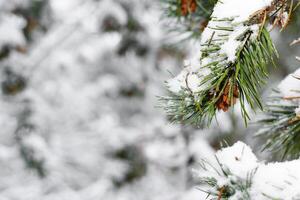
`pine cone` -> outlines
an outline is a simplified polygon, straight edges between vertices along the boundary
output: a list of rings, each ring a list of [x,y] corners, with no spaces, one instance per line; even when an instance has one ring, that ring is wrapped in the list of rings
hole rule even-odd
[[[216,107],[217,105],[218,110],[223,110],[224,112],[228,111],[229,107],[230,107],[235,104],[237,99],[239,95],[238,87],[235,84],[233,91],[233,99],[231,103],[231,99],[229,97],[230,84],[227,84],[223,92],[223,93],[217,102]]]
[[[188,15],[189,13],[193,13],[195,12],[197,7],[196,0],[181,0],[181,14],[184,16]]]

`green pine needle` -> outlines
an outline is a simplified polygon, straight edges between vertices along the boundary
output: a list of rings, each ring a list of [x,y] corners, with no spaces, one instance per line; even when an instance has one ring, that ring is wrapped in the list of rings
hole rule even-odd
[[[278,91],[275,91],[276,97],[272,98],[270,103],[267,106],[266,112],[264,118],[258,121],[258,123],[264,125],[255,135],[264,138],[266,138],[266,142],[262,150],[267,150],[280,155],[284,159],[294,159],[299,158],[300,154],[300,119],[296,116],[295,109],[299,106],[297,102],[289,100],[285,100],[280,96]]]
[[[256,172],[256,170],[250,172],[245,180],[241,179],[233,174],[228,168],[229,167],[224,166],[219,162],[217,156],[216,158],[218,164],[219,165],[215,167],[206,160],[202,160],[199,165],[202,170],[206,172],[202,177],[200,173],[199,184],[198,189],[203,192],[207,193],[208,197],[212,197],[212,199],[222,199],[227,200],[234,196],[238,192],[242,200],[251,200],[249,191],[252,185],[252,180]],[[226,185],[219,185],[217,179],[228,180]]]
[[[252,109],[258,108],[263,109],[260,96],[260,89],[268,76],[267,69],[267,65],[269,61],[272,61],[272,55],[277,54],[268,31],[264,27],[259,35],[255,40],[251,39],[253,33],[250,29],[242,35],[241,39],[244,45],[242,46],[237,54],[236,63],[224,63],[225,60],[224,55],[219,55],[220,59],[216,61],[216,59],[211,63],[204,67],[209,67],[211,71],[210,75],[205,76],[201,84],[202,85],[207,85],[204,89],[193,95],[188,89],[184,89],[178,94],[170,92],[169,96],[165,97],[160,97],[161,107],[163,107],[167,114],[171,122],[196,125],[197,126],[208,126],[218,111],[218,105],[224,96],[224,92],[227,88],[225,87],[229,85],[229,93],[227,97],[229,99],[230,105],[234,105],[235,97],[235,86],[238,91],[238,97],[240,101],[242,114],[246,125],[249,117],[246,107],[247,102]],[[212,45],[221,46],[215,41],[209,41],[210,45],[206,48],[201,50],[210,52],[201,56],[203,57],[209,56],[218,51],[218,48],[211,48]]]
[[[190,32],[189,37],[192,38],[198,38],[201,34],[207,21],[208,21],[213,10],[215,3],[216,5],[217,0],[195,0],[195,2],[197,6],[195,12],[192,13],[190,12],[185,15],[183,15],[181,8],[181,4],[182,0],[160,0],[163,8],[163,18],[165,19],[169,19],[169,30],[173,32],[185,33]]]

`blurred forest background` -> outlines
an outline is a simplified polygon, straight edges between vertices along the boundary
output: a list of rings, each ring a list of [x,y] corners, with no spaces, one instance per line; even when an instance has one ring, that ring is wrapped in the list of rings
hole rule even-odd
[[[227,113],[220,113],[210,129],[200,129],[172,124],[168,122],[163,111],[157,107],[157,96],[165,93],[164,82],[182,69],[184,60],[196,52],[197,39],[183,40],[183,32],[169,32],[171,23],[164,18],[159,0],[152,1],[148,0],[0,0],[0,75],[1,81],[0,104],[0,200],[193,200],[205,199],[205,195],[194,187],[191,169],[197,166],[197,161],[206,158],[213,158],[213,153],[220,148],[220,140],[231,145],[239,139],[253,146],[261,159],[272,160],[272,156],[267,153],[261,154],[259,147],[260,141],[252,136],[256,129],[252,122],[246,129],[237,108]],[[263,94],[267,97],[273,87],[288,74],[298,68],[299,64],[294,57],[299,54],[300,48],[288,46],[299,35],[300,22],[295,19],[290,22],[298,24],[282,32],[274,31],[272,36],[275,40],[280,56],[277,62],[278,68],[270,68],[271,78]]]

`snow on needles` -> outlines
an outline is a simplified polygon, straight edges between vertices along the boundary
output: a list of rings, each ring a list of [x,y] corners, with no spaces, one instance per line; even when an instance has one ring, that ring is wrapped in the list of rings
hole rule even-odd
[[[249,146],[241,142],[236,142],[233,146],[229,148],[224,148],[223,150],[216,152],[216,156],[220,162],[224,167],[229,168],[231,173],[237,175],[239,178],[246,179],[249,173],[253,170],[258,167],[258,162],[256,157],[253,153]]]
[[[245,183],[251,179],[251,183],[248,189],[251,199],[259,200],[278,199],[292,200],[293,199],[299,199],[300,195],[300,175],[298,171],[300,164],[300,160],[288,161],[286,162],[265,164],[257,160],[250,147],[242,142],[236,142],[233,146],[225,148],[217,152],[216,155],[222,169],[229,172],[230,176],[221,176],[214,169],[207,173],[201,171],[197,172],[199,177],[211,177],[217,179],[218,187],[221,188],[225,186],[234,187],[238,186],[231,185],[233,180],[238,180],[242,183]],[[238,197],[240,191],[237,187],[235,193],[227,199],[231,200],[242,199]]]
[[[8,44],[17,46],[18,45],[24,45],[25,43],[25,39],[22,33],[22,30],[25,26],[25,20],[22,18],[18,16],[11,14],[1,14],[0,17],[0,48]]]
[[[204,75],[210,72],[206,67],[217,61],[220,63],[216,64],[226,67],[231,63],[234,63],[237,58],[237,53],[244,44],[244,40],[240,40],[241,36],[251,30],[252,32],[251,39],[255,39],[259,31],[259,26],[256,24],[250,25],[246,25],[246,22],[257,12],[266,8],[272,4],[273,0],[222,0],[217,3],[215,7],[210,21],[202,34],[200,45],[200,60],[197,53],[196,58],[192,58],[191,67],[185,69],[180,74],[180,75],[171,80],[167,83],[170,91],[174,93],[179,93],[182,89],[186,89],[195,93],[200,92],[205,85],[201,84]],[[211,45],[214,46],[218,45],[221,49],[216,52],[207,54],[206,48]],[[211,44],[211,40],[220,41],[221,43]],[[199,75],[190,77],[190,72],[196,73]],[[189,88],[190,84],[194,87]],[[223,36],[227,34],[227,38]]]
[[[254,13],[269,6],[270,6],[273,1],[274,0],[220,0],[216,5],[214,9],[214,12],[212,16],[218,18],[228,18],[235,17],[235,22],[242,22],[247,20]]]

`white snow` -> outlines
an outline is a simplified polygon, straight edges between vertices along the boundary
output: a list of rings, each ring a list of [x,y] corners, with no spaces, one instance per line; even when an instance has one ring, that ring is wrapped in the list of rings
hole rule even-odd
[[[30,0],[0,0],[0,48],[7,44],[12,47],[25,45],[28,52],[21,54],[12,49],[12,54],[1,61],[0,82],[5,80],[4,68],[9,67],[28,81],[25,90],[15,95],[0,94],[0,200],[14,200],[94,200],[98,199],[117,200],[197,200],[207,198],[205,194],[193,187],[189,172],[191,165],[187,163],[194,159],[195,165],[202,159],[213,160],[215,151],[211,146],[223,132],[229,132],[236,128],[229,115],[221,117],[219,129],[216,124],[212,129],[199,130],[170,124],[159,110],[154,108],[157,102],[155,96],[163,93],[162,81],[169,76],[165,73],[165,66],[178,67],[179,62],[171,52],[164,53],[165,39],[169,35],[164,35],[163,28],[158,24],[160,12],[152,1],[142,0],[49,0],[42,19],[50,22],[47,26],[47,31],[38,31],[31,42],[26,42],[22,30],[26,23],[23,18],[12,13],[16,7],[29,5]],[[266,193],[278,192],[278,197],[293,196],[299,191],[298,180],[289,177],[289,172],[296,174],[299,168],[298,161],[288,163],[266,165],[259,163],[248,146],[240,142],[231,147],[217,152],[220,162],[240,178],[244,180],[247,173],[258,166],[257,181],[253,186],[253,193],[266,189]],[[200,83],[203,76],[209,74],[211,70],[201,67],[210,62],[212,58],[200,61],[200,52],[199,47],[192,49],[193,54],[180,75],[168,82],[171,91],[179,92],[184,88],[196,93],[202,89]],[[131,49],[121,56],[118,51],[128,31],[103,32],[101,28],[104,18],[108,15],[114,16],[123,28],[126,27],[129,12],[143,28],[137,33],[131,33],[150,49],[144,57],[138,56],[135,48]],[[122,187],[117,187],[115,181],[124,178],[129,170],[139,161],[146,164],[146,173],[131,183],[127,183]],[[237,47],[236,37],[249,27],[239,26],[223,46],[221,52],[228,56],[228,61],[234,61]],[[47,173],[46,177],[40,178],[34,169],[28,168],[20,151],[20,142],[29,153],[30,158],[43,162]],[[133,160],[119,159],[114,157],[116,153],[129,147],[132,148]],[[220,185],[227,184],[236,177],[229,179],[215,175]],[[20,140],[16,139],[16,132],[26,125],[32,125],[33,129],[25,130],[19,134]],[[283,191],[273,190],[272,183],[286,189]],[[282,174],[276,182],[273,172]],[[210,37],[211,33],[208,28],[203,37]],[[293,185],[284,184],[285,179]],[[235,119],[238,125],[240,119]]]
[[[251,185],[248,189],[251,199],[259,200],[278,199],[291,200],[300,198],[300,173],[299,175],[300,160],[289,161],[264,164],[263,162],[259,162],[249,146],[241,142],[236,142],[233,146],[225,148],[217,152],[216,156],[224,169],[229,171],[231,175],[229,177],[221,176],[212,169],[208,172],[198,171],[198,177],[213,177],[217,179],[219,187],[231,184],[230,180],[242,180],[245,184],[249,177],[252,173],[252,181]],[[229,198],[229,200],[236,200],[241,193],[238,192]]]
[[[225,18],[230,18],[235,17],[235,22],[242,22],[248,20],[250,16],[251,16],[258,11],[259,11],[266,8],[271,5],[271,3],[275,0],[220,0],[216,5],[213,12],[212,16],[220,19]]]
[[[222,61],[222,64],[234,63],[239,48],[243,45],[243,41],[237,39],[248,30],[252,30],[251,40],[257,36],[259,29],[257,24],[250,25],[246,25],[243,23],[250,19],[251,16],[257,12],[270,6],[273,0],[223,0],[217,2],[212,15],[212,19],[208,24],[201,36],[201,44],[205,44],[212,39],[224,39],[223,34],[228,35],[227,40],[220,45],[221,49],[216,53],[212,53],[207,57],[203,58],[202,54],[194,56],[191,60],[191,67],[183,69],[183,71],[176,77],[168,82],[169,87],[171,92],[177,93],[186,88],[185,79],[192,87],[192,91],[193,93],[201,91],[204,86],[199,87],[202,80],[202,77],[210,72],[205,66],[219,59],[223,58],[221,55],[225,55],[224,61]],[[190,73],[188,72],[195,72],[199,75],[191,78],[187,77]],[[220,30],[224,27],[234,28],[232,31]],[[225,18],[228,19],[234,19],[232,22],[221,20]],[[205,47],[200,47],[199,51],[204,48]],[[217,21],[212,20],[217,19]]]
[[[20,46],[25,44],[25,40],[22,30],[25,26],[25,20],[22,18],[18,16],[11,14],[6,14],[2,13],[1,15],[0,13],[0,50],[3,46],[8,45],[15,46],[20,45]]]
[[[241,142],[237,142],[231,147],[222,149],[216,153],[216,156],[220,162],[226,168],[230,169],[230,172],[239,177],[239,178],[246,179],[250,172],[254,170],[258,167],[258,162],[256,157],[249,146]]]
[[[275,199],[281,199],[288,200],[299,199],[300,195],[300,173],[299,175],[300,160],[296,160],[294,161],[285,162],[279,163],[272,163],[264,165],[262,163],[254,176],[253,183],[251,190],[251,194],[254,199],[267,199],[266,195]]]
[[[236,58],[236,54],[238,47],[242,44],[234,38],[231,37],[228,41],[229,42],[224,43],[221,47],[221,51],[219,52],[224,53],[228,56],[228,61],[234,62],[234,61]]]
[[[162,94],[164,89],[162,83],[168,76],[164,69],[164,63],[176,67],[180,61],[173,56],[164,55],[158,57],[165,45],[163,28],[158,24],[160,12],[154,2],[135,0],[104,0],[100,1],[88,0],[49,0],[42,15],[43,20],[51,22],[46,26],[47,31],[35,30],[31,42],[25,42],[22,30],[26,21],[10,11],[15,9],[15,2],[26,2],[22,0],[0,0],[0,49],[4,43],[10,46],[25,45],[27,52],[20,54],[13,49],[9,56],[1,61],[1,83],[7,79],[3,69],[7,67],[28,80],[25,90],[15,95],[0,94],[0,123],[1,127],[0,138],[0,199],[45,200],[67,200],[71,199],[90,200],[100,199],[115,200],[132,200],[151,199],[155,200],[182,199],[196,200],[199,196],[195,195],[188,172],[191,167],[186,164],[191,155],[200,158],[208,152],[214,152],[202,135],[187,145],[184,138],[182,127],[170,125],[160,111],[155,108],[157,101],[156,95]],[[21,152],[21,147],[26,150],[28,158],[43,163],[42,168],[46,170],[46,177],[40,178],[36,169],[28,167]],[[107,32],[103,31],[104,19],[108,16],[113,17],[121,27],[120,31]],[[142,169],[144,164],[147,170],[129,184],[125,179],[130,170],[135,167]],[[129,36],[138,40],[138,45],[144,45],[148,51],[142,56],[138,55],[140,48],[127,41]],[[129,31],[127,27],[128,19],[133,17],[141,28],[136,31]],[[129,155],[127,159],[118,158],[116,154],[123,151]],[[193,90],[195,76],[191,74],[188,86]],[[122,45],[131,47],[121,56],[119,51]],[[124,186],[118,187],[116,181],[125,181]],[[194,135],[195,130],[189,130],[190,135]],[[30,126],[27,131],[26,126]]]
[[[168,81],[167,82],[167,86],[169,90],[170,91],[174,93],[179,93],[182,89],[186,89],[193,92],[194,93],[201,91],[204,87],[203,83],[201,86],[202,77],[204,76],[204,75],[209,73],[209,71],[208,69],[198,70],[199,73],[199,71],[203,72],[201,74],[193,72],[192,67],[196,66],[191,64],[187,66],[186,67],[186,68],[181,71],[176,77],[171,79]]]

